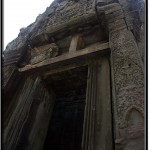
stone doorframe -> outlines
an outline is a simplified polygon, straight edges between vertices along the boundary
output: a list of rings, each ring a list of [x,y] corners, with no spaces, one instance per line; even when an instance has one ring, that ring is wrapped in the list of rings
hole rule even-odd
[[[91,58],[86,61],[80,61],[74,64],[70,64],[61,69],[57,67],[55,71],[44,72],[40,74],[43,76],[29,75],[25,81],[24,80],[23,88],[18,96],[16,96],[16,100],[18,98],[19,103],[15,109],[7,126],[5,130],[4,139],[5,149],[17,149],[21,146],[27,149],[37,149],[41,150],[43,146],[50,119],[52,113],[52,109],[54,101],[52,100],[53,94],[53,89],[50,95],[48,91],[41,83],[43,82],[43,78],[56,73],[61,72],[83,66],[88,66],[87,88],[86,95],[86,99],[84,121],[83,127],[82,142],[82,150],[86,150],[88,149],[92,150],[99,149],[104,149],[113,150],[112,124],[111,94],[110,87],[110,69],[109,56],[108,52],[104,55],[98,55],[91,59]],[[36,116],[32,117],[38,118],[33,121],[33,127],[28,129],[26,123],[30,123],[30,115],[34,115]],[[32,112],[32,107],[36,104],[37,109]],[[21,145],[24,140],[29,143],[25,145]],[[45,99],[43,100],[42,96],[46,94],[48,96],[44,96]],[[43,123],[44,130],[41,128]],[[106,137],[103,140],[103,136]],[[37,144],[36,141],[40,141]],[[45,110],[43,108],[46,106]],[[36,103],[38,102],[38,106]]]
[[[109,57],[102,56],[97,59],[99,60],[95,60],[88,64],[88,70],[87,86],[86,97],[85,111],[84,120],[83,130],[82,141],[82,150],[97,150],[101,149],[108,150],[112,150],[114,149],[113,142],[113,133],[112,128],[113,130],[112,119],[112,104],[111,93],[110,68]]]
[[[57,70],[51,70],[41,74],[43,79],[48,78],[46,77],[50,75],[52,76],[58,73],[81,67],[86,66],[88,67],[87,82],[85,106],[83,125],[82,140],[81,150],[96,150],[101,149],[108,150],[112,150],[114,149],[113,136],[112,109],[111,87],[110,70],[110,54],[108,50],[107,53],[98,55],[98,53],[93,57],[88,59],[82,60],[78,62],[67,65],[62,68],[61,67],[55,68]],[[84,59],[87,56],[85,55]]]

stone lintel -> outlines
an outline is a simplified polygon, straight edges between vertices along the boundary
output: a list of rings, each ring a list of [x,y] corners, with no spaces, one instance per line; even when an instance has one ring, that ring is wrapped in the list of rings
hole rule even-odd
[[[66,71],[80,67],[86,66],[90,63],[87,61],[80,62],[82,61],[79,62],[81,63],[76,63],[70,64],[63,66],[57,67],[59,68],[52,69],[43,73],[42,72],[42,77],[46,78],[47,76],[52,75],[56,73],[58,73]]]
[[[109,44],[108,42],[104,43],[103,43],[97,42],[99,43],[96,43],[88,47],[78,51],[75,52],[77,53],[69,53],[56,57],[49,59],[33,65],[26,65],[25,67],[17,69],[20,71],[18,72],[22,72],[38,68],[49,66],[56,64],[61,64],[59,63],[63,64],[61,63],[66,62],[72,59],[73,61],[73,59],[77,59],[81,58],[85,56],[85,57],[89,55],[91,55],[95,53],[100,52],[102,53],[109,52],[105,49],[109,49]]]

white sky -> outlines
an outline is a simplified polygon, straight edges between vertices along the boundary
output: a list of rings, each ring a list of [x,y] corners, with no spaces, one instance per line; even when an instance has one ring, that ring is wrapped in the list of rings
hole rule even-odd
[[[6,48],[7,44],[13,40],[17,37],[19,33],[21,28],[26,27],[30,24],[33,23],[38,15],[43,13],[46,9],[48,7],[49,7],[53,0],[4,0],[4,44],[4,49]]]

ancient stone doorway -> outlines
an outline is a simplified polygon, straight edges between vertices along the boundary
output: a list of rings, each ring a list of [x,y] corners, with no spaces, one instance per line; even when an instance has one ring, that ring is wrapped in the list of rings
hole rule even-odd
[[[53,149],[54,150],[81,150],[82,136],[83,128],[84,116],[85,102],[86,96],[87,78],[88,68],[89,67],[85,66],[84,67],[80,67],[75,69],[73,69],[59,73],[49,76],[46,77],[45,80],[48,86],[52,87],[54,91],[55,95],[55,102],[52,115],[50,121],[46,138],[43,150]]]
[[[10,124],[5,136],[6,138],[11,140],[11,144],[9,144],[9,140],[7,140],[5,145],[10,149],[15,141],[15,149],[18,150],[32,149],[41,150],[41,149],[46,150],[50,149],[57,150],[86,150],[91,149],[95,150],[102,149],[109,150],[113,150],[112,127],[112,113],[111,104],[110,81],[110,75],[109,56],[104,56],[88,60],[84,59],[86,62],[78,64],[70,64],[64,66],[60,68],[55,67],[54,70],[50,69],[46,72],[39,72],[38,76],[33,75],[32,77],[28,77],[25,82],[19,90],[15,98],[15,100],[21,102],[17,106],[13,115],[12,124]],[[16,117],[17,119],[17,131],[13,136],[18,138],[18,141],[16,142],[13,137],[9,136],[10,131],[16,130],[16,126],[12,126],[16,123]],[[25,119],[25,122],[21,121]]]

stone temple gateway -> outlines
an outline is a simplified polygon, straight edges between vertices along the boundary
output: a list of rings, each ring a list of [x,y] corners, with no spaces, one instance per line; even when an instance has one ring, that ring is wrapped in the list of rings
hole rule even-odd
[[[4,97],[2,102],[3,122],[3,138],[2,143],[4,150],[103,150],[144,150],[144,55],[145,51],[144,26],[144,10],[145,4],[143,0],[55,0],[46,10],[43,14],[39,15],[34,23],[25,28],[21,29],[17,38],[7,45],[6,49],[3,53],[3,93]]]

